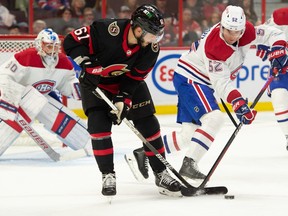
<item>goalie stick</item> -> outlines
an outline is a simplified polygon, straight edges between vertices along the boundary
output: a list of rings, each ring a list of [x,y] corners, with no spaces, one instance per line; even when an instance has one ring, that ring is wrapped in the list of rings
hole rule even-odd
[[[220,162],[230,146],[243,125],[243,121],[241,121],[237,126],[226,144],[218,157],[211,168],[206,177],[203,181],[198,187],[199,189],[204,188],[207,183],[217,167]],[[266,82],[254,100],[250,107],[250,109],[253,109],[256,105],[269,85],[273,81],[274,75],[271,75],[267,80]],[[232,121],[233,123],[233,117],[227,108],[229,114],[231,115],[228,114]]]
[[[154,154],[164,165],[170,169],[173,173],[186,187],[181,187],[181,194],[184,196],[197,196],[207,194],[205,195],[225,194],[229,191],[228,190],[227,188],[223,186],[209,187],[205,187],[197,188],[188,183],[172,166],[150,143],[146,140],[143,136],[134,126],[128,119],[124,118],[123,121],[140,139]],[[93,93],[95,96],[100,95],[103,100],[115,111],[117,111],[118,110],[116,106],[112,103],[102,91],[101,89],[97,87]]]
[[[39,134],[20,114],[17,119],[17,122],[23,129],[34,141],[52,160],[56,162],[61,161],[70,160],[83,157],[88,155],[86,154],[88,154],[85,149],[80,149],[76,151],[71,152],[61,155],[54,150]]]

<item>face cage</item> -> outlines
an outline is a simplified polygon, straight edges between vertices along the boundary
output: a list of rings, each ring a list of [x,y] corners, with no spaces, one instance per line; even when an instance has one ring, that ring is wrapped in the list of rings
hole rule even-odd
[[[50,56],[55,57],[60,52],[61,46],[59,42],[53,43],[46,43],[43,41],[41,41],[41,47],[40,45],[41,50],[41,54],[44,56]],[[53,51],[48,53],[46,49],[51,50]]]

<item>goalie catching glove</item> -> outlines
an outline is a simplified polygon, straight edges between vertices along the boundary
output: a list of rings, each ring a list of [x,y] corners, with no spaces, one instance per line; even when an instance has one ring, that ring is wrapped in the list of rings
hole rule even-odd
[[[121,92],[123,93],[120,93],[113,98],[113,102],[117,109],[118,110],[111,110],[109,114],[110,118],[111,118],[114,125],[120,125],[123,119],[127,116],[130,109],[132,105],[131,96],[125,92]]]
[[[253,110],[252,110],[248,107],[247,100],[245,100],[241,97],[240,97],[238,98],[237,98],[232,101],[232,105],[234,112],[235,112],[238,119],[245,124],[251,124],[255,118],[257,111]]]
[[[95,90],[95,89],[98,85],[100,81],[100,75],[102,71],[102,67],[98,61],[90,62],[92,61],[86,61],[81,64],[82,69],[81,73],[79,77],[79,81],[82,87],[89,90]]]

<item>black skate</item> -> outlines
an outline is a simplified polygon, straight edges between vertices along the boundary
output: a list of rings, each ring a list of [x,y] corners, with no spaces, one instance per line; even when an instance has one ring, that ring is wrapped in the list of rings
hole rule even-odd
[[[143,146],[142,148],[136,149],[133,151],[133,154],[136,160],[138,167],[139,170],[145,179],[149,178],[149,176],[148,172],[149,168],[148,163],[149,163],[148,158],[145,154]]]
[[[181,191],[181,185],[178,181],[171,177],[167,170],[164,170],[164,171],[157,173],[154,172],[155,178],[155,182],[156,184],[159,188],[159,193],[164,195],[171,196],[175,196],[179,197],[182,196]]]
[[[105,196],[112,196],[116,195],[116,178],[115,173],[105,173],[107,174],[102,174],[102,194]]]
[[[149,170],[149,163],[148,158],[145,154],[143,146],[142,148],[135,149],[133,152],[133,155],[129,155],[127,154],[124,156],[126,161],[128,164],[135,178],[139,181],[143,181],[143,180],[148,178],[149,176],[148,172]]]
[[[192,158],[184,157],[182,166],[179,172],[179,174],[185,177],[196,180],[204,180],[206,177],[206,175],[205,175],[199,171],[197,164]]]

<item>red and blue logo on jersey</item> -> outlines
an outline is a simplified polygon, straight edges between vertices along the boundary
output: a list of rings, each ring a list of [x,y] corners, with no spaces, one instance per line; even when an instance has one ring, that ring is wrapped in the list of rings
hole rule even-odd
[[[42,94],[46,94],[54,90],[53,89],[53,88],[56,84],[56,82],[52,80],[41,80],[41,81],[34,83],[32,86],[36,89]]]

